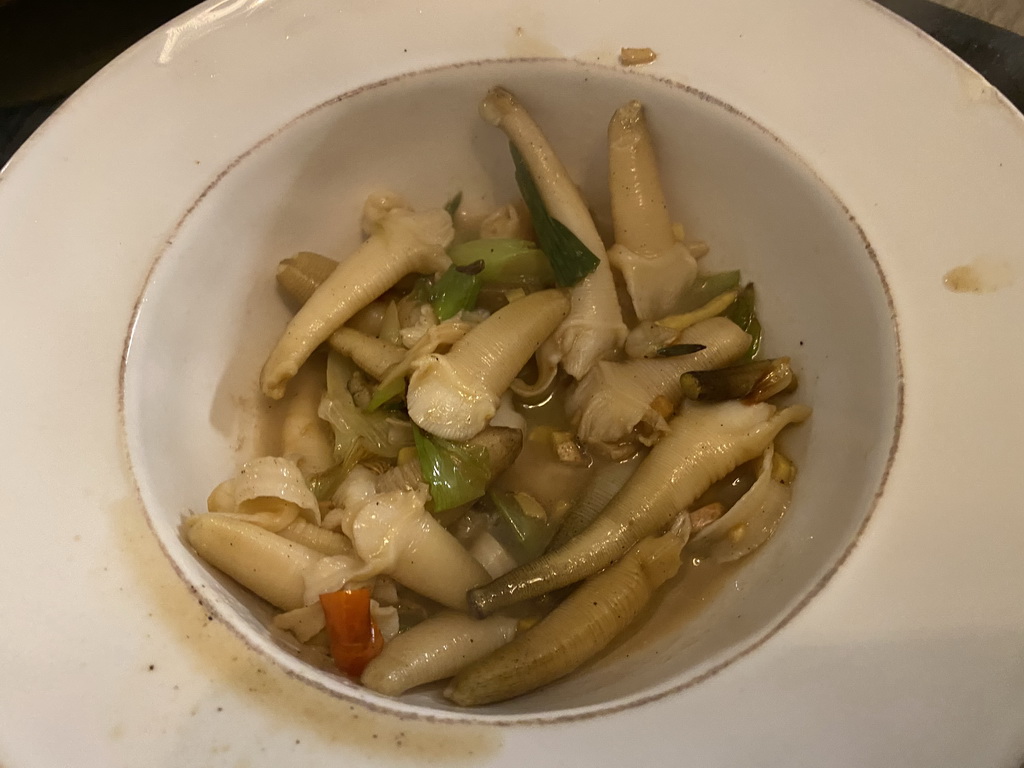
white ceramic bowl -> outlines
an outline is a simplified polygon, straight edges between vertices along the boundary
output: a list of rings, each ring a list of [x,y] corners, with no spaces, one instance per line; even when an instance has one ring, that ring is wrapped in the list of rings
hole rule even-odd
[[[873,250],[849,209],[795,151],[739,110],[702,92],[632,71],[559,60],[481,62],[408,74],[316,105],[240,155],[201,196],[168,239],[144,290],[127,349],[124,384],[126,441],[150,522],[179,571],[219,616],[257,647],[304,678],[337,694],[389,707],[460,717],[557,719],[624,707],[698,682],[765,640],[819,590],[855,542],[880,493],[897,440],[902,387],[893,307]],[[397,702],[361,689],[342,676],[295,662],[287,643],[267,628],[267,608],[199,563],[179,534],[182,515],[204,508],[206,494],[254,449],[243,437],[267,408],[257,389],[258,370],[289,316],[272,276],[278,260],[299,250],[315,250],[341,259],[359,243],[358,219],[364,197],[378,189],[396,190],[418,207],[438,206],[460,189],[466,209],[482,211],[517,197],[506,138],[476,115],[479,100],[494,83],[515,91],[542,125],[599,216],[608,214],[606,125],[616,107],[635,97],[646,104],[672,209],[692,234],[713,247],[704,269],[738,268],[757,285],[768,354],[791,354],[802,378],[798,399],[814,406],[814,417],[787,442],[801,469],[793,508],[771,543],[729,575],[731,584],[697,611],[685,576],[674,582],[652,617],[610,653],[571,678],[525,697],[468,714],[447,703],[436,690],[411,693]]]
[[[0,601],[0,762],[6,766],[267,765],[662,765],[910,766],[1017,765],[1024,754],[1024,591],[1019,554],[1024,534],[1019,357],[1014,354],[1024,275],[1024,120],[993,88],[934,42],[866,0],[636,0],[626,3],[447,0],[437,4],[308,0],[211,0],[136,45],[69,100],[0,172],[0,335],[3,357]],[[176,523],[232,465],[259,364],[285,315],[270,283],[274,260],[298,247],[341,254],[355,242],[355,208],[367,189],[387,183],[426,205],[455,191],[512,194],[504,141],[475,117],[476,99],[499,78],[522,94],[601,209],[602,135],[612,106],[638,95],[651,109],[676,215],[711,244],[716,266],[739,266],[758,284],[771,350],[794,354],[804,375],[800,395],[817,409],[788,445],[801,467],[794,510],[776,539],[690,624],[670,618],[671,598],[659,606],[653,629],[551,690],[482,712],[452,712],[433,694],[386,701],[312,669],[282,648],[255,613],[181,546]],[[652,47],[659,58],[642,69],[620,69],[616,56],[623,45]],[[971,292],[953,291],[943,278],[953,269],[977,279]],[[398,104],[428,90],[445,101]]]

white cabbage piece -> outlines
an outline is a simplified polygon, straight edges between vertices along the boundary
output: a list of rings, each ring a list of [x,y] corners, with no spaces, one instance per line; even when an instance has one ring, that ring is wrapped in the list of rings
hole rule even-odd
[[[316,524],[320,523],[321,515],[318,501],[308,487],[302,474],[295,462],[282,457],[264,456],[245,463],[231,484],[233,508],[225,509],[227,487],[223,484],[214,490],[219,499],[213,503],[218,505],[217,513],[235,517],[274,532],[284,529],[300,516]]]
[[[757,479],[742,497],[721,517],[699,531],[693,538],[693,546],[700,555],[716,562],[731,562],[750,554],[764,544],[774,533],[789,507],[792,497],[792,481],[796,471],[788,461],[780,458],[773,443],[764,453],[758,468]]]

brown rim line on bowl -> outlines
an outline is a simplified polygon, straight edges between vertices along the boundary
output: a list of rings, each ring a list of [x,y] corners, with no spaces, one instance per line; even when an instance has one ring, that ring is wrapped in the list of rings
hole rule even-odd
[[[150,525],[178,572],[213,612],[251,645],[298,677],[333,694],[404,715],[453,721],[550,722],[611,712],[687,689],[761,646],[822,589],[854,547],[882,492],[896,447],[902,411],[902,377],[894,308],[875,254],[851,212],[796,151],[751,118],[706,93],[641,74],[562,60],[487,61],[409,74],[343,94],[298,116],[230,163],[181,218],[165,249],[157,255],[126,338],[121,386],[123,423],[130,461]],[[757,285],[767,355],[790,354],[802,371],[800,400],[814,406],[814,417],[787,439],[786,450],[801,468],[793,504],[775,538],[728,577],[732,586],[693,612],[679,584],[655,603],[641,631],[563,681],[507,703],[466,711],[452,706],[432,687],[395,699],[374,694],[337,675],[304,663],[270,625],[267,607],[199,562],[179,536],[183,511],[202,510],[207,492],[230,473],[251,445],[249,426],[268,408],[256,389],[256,373],[289,315],[272,284],[277,261],[301,249],[341,256],[359,243],[358,212],[367,193],[384,188],[399,191],[416,207],[438,206],[461,188],[465,204],[479,209],[516,198],[505,139],[476,116],[481,95],[501,82],[528,104],[595,211],[608,210],[604,125],[617,107],[634,98],[644,103],[657,145],[668,202],[675,218],[712,246],[702,270],[738,268]]]

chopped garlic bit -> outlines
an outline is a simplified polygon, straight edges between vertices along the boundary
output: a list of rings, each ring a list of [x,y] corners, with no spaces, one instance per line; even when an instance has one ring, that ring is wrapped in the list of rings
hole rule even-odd
[[[525,632],[540,622],[541,617],[537,615],[532,615],[519,619],[517,626],[517,632]]]
[[[695,259],[699,259],[706,255],[710,249],[709,245],[705,241],[697,240],[688,244],[687,247],[691,254]]]
[[[727,536],[732,543],[737,544],[745,537],[747,528],[747,523],[741,523],[728,531]]]
[[[508,289],[503,292],[508,303],[511,303],[525,297],[526,293],[524,288],[516,288]]]
[[[524,515],[531,518],[544,521],[548,519],[548,515],[542,504],[529,494],[524,492],[518,492],[513,495]]]
[[[557,457],[561,462],[575,464],[582,464],[586,463],[586,459],[581,450],[572,432],[553,431],[551,435],[553,448]]]
[[[347,387],[351,395],[356,406],[360,409],[366,409],[372,397],[375,386],[361,370],[355,370],[349,380]]]
[[[396,465],[400,466],[413,461],[418,461],[418,454],[414,446],[405,446],[399,450],[396,461]]]
[[[671,400],[663,395],[659,395],[653,399],[650,405],[651,409],[667,420],[672,416],[675,411],[675,407]]]

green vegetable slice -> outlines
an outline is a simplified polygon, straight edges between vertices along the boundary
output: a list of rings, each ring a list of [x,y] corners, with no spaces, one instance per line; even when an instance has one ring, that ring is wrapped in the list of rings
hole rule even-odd
[[[451,217],[455,217],[461,204],[463,195],[462,191],[460,190],[450,199],[444,204],[444,210],[448,212]]]
[[[452,317],[461,311],[475,307],[482,283],[480,273],[485,266],[481,260],[465,266],[453,265],[441,275],[432,287],[430,300],[438,319],[442,321]]]
[[[464,266],[482,259],[485,266],[480,276],[484,283],[510,284],[534,287],[552,287],[555,283],[555,276],[548,258],[531,241],[507,238],[473,240],[451,247],[448,253],[454,264]]]
[[[311,474],[307,479],[307,485],[319,501],[325,501],[330,499],[353,468],[362,460],[374,456],[366,449],[363,440],[357,440],[343,459],[334,465],[318,473]]]
[[[434,514],[467,503],[483,496],[491,478],[490,463],[487,450],[481,446],[453,442],[424,432],[413,424],[413,435],[422,474],[430,490]]]
[[[730,271],[699,276],[681,298],[675,313],[685,313],[702,307],[716,297],[739,286],[741,274],[738,270]]]
[[[375,389],[365,410],[369,413],[375,412],[383,406],[394,401],[400,400],[404,400],[406,389],[406,381],[404,377],[399,377],[379,386]]]
[[[753,283],[748,283],[739,293],[733,303],[722,315],[732,321],[752,337],[751,347],[742,359],[747,360],[753,360],[761,346],[762,336],[762,327],[758,319],[755,306],[756,294]]]
[[[763,334],[761,325],[756,315],[752,319],[750,324],[746,330],[751,335],[752,341],[751,346],[746,355],[741,359],[753,360],[759,352],[761,346]]]
[[[431,299],[432,286],[433,282],[432,278],[425,276],[420,276],[414,282],[412,288],[406,297],[418,303],[429,303]]]
[[[657,357],[672,357],[695,353],[706,349],[705,345],[699,344],[674,344],[656,350]]]
[[[600,259],[581,242],[577,236],[562,223],[549,215],[539,191],[519,150],[510,142],[510,149],[515,167],[515,177],[521,194],[529,212],[541,249],[549,259],[557,284],[565,288],[574,285],[595,270],[600,263]]]
[[[493,491],[487,495],[496,513],[493,520],[492,535],[518,563],[524,563],[534,559],[543,553],[555,532],[539,504],[526,494],[515,494],[503,491]],[[525,509],[524,504],[529,504],[532,510]]]
[[[682,375],[680,381],[683,393],[688,399],[706,401],[718,401],[730,399],[742,399],[746,402],[761,402],[773,396],[796,386],[796,381],[788,356],[774,359],[754,361],[719,369],[704,371],[692,371]]]

